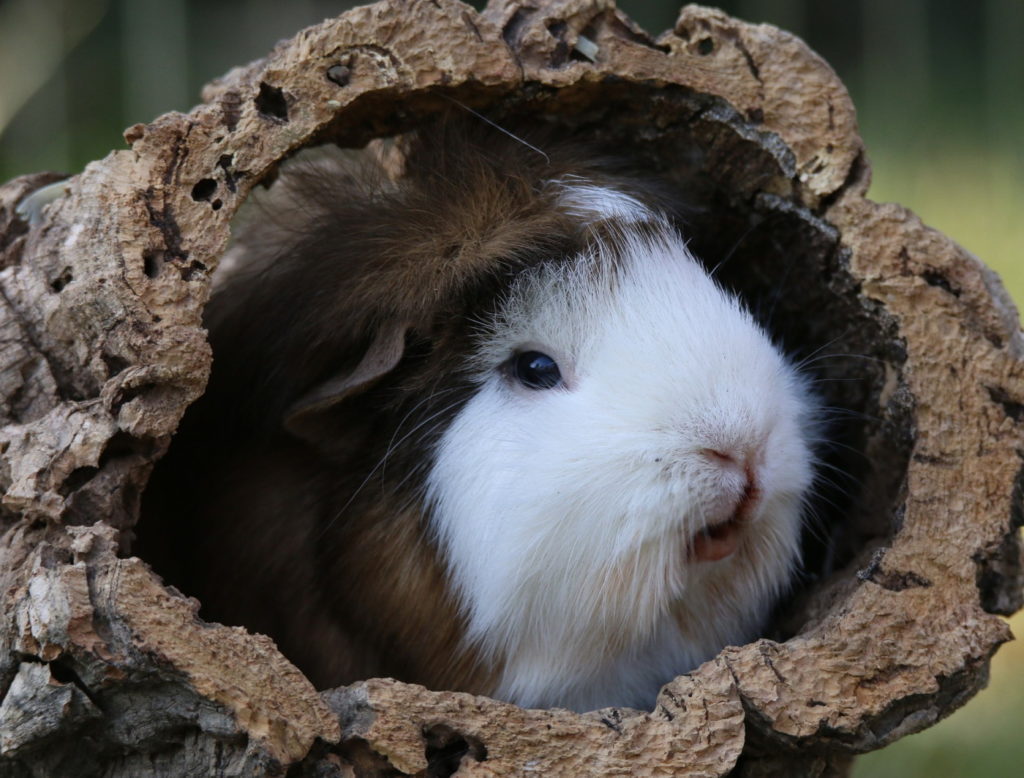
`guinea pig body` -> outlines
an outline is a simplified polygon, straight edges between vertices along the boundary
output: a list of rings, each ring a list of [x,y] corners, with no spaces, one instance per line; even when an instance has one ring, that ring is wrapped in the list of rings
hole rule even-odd
[[[660,685],[757,632],[797,566],[802,509],[813,479],[815,406],[805,382],[738,301],[716,285],[665,214],[665,186],[640,181],[617,164],[553,147],[546,158],[499,136],[449,128],[425,133],[409,144],[402,175],[366,174],[352,161],[327,163],[275,185],[289,219],[259,223],[240,243],[238,267],[217,292],[209,317],[215,362],[210,390],[187,422],[147,496],[155,526],[179,523],[195,544],[164,542],[178,567],[167,575],[212,608],[212,616],[269,632],[318,685],[334,685],[384,673],[430,686],[483,693],[531,707],[651,706]],[[195,488],[184,501],[167,497],[186,469]]]

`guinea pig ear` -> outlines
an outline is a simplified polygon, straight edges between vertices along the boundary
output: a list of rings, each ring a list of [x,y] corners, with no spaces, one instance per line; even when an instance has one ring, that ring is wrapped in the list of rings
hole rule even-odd
[[[395,368],[400,362],[405,350],[405,341],[409,326],[404,322],[391,322],[380,327],[359,363],[352,370],[333,375],[313,388],[288,408],[284,415],[284,426],[286,430],[300,438],[312,441],[321,437],[322,415],[342,402],[368,388],[377,380]]]

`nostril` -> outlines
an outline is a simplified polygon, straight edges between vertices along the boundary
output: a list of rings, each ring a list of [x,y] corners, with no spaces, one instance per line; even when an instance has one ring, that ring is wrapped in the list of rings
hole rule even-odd
[[[700,454],[715,466],[743,477],[748,489],[753,488],[756,483],[756,476],[754,463],[756,454],[744,450],[734,451],[707,447],[700,450]]]
[[[699,452],[708,459],[718,464],[729,465],[740,465],[741,463],[730,453],[711,448],[704,448]]]

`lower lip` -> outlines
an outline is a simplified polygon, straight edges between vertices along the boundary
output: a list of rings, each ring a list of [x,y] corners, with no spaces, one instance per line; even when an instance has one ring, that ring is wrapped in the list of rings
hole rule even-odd
[[[695,561],[719,561],[732,555],[739,546],[742,526],[760,498],[760,490],[754,483],[753,478],[748,478],[747,486],[732,516],[727,522],[700,530],[692,537],[690,545],[690,558]]]
[[[733,519],[721,525],[700,531],[692,539],[690,551],[690,558],[696,561],[717,561],[725,558],[733,554],[739,546],[740,524],[738,519]]]

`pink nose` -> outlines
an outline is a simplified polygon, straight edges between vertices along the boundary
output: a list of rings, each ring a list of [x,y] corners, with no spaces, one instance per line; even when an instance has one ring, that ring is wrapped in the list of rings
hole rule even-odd
[[[732,555],[739,548],[744,526],[759,498],[754,462],[755,456],[745,451],[710,447],[701,449],[699,453],[717,470],[724,476],[717,499],[712,500],[705,516],[706,526],[695,534],[690,541],[690,556],[694,561],[705,562],[717,561]]]
[[[700,453],[713,464],[742,478],[743,485],[738,498],[737,514],[742,515],[748,512],[759,496],[759,491],[754,462],[755,456],[745,451],[725,451],[713,448],[703,448]]]
[[[728,471],[732,471],[745,476],[748,482],[754,480],[752,461],[754,457],[750,452],[743,450],[705,448],[701,450],[701,454],[715,465]]]

